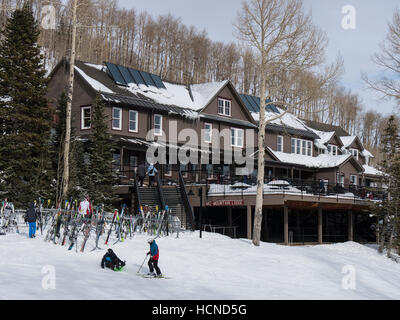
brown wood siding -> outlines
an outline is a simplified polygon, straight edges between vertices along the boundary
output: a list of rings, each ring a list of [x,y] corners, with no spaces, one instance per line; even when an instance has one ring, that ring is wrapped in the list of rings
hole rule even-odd
[[[231,100],[231,117],[226,117],[228,118],[237,119],[247,121],[248,121],[252,120],[248,118],[241,105],[235,97],[231,90],[227,85],[218,95],[218,97],[217,97],[211,101],[209,105],[204,108],[203,113],[218,115],[218,98],[222,98],[226,99]]]

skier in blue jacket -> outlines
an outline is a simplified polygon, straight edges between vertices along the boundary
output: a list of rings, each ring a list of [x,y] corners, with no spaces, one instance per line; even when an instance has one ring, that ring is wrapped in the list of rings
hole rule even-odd
[[[150,245],[150,251],[146,254],[151,256],[149,261],[148,264],[150,272],[149,275],[152,275],[157,276],[154,274],[154,270],[155,268],[158,277],[162,276],[161,270],[160,270],[158,266],[159,256],[159,250],[157,245],[154,239],[149,239],[148,242]]]
[[[153,186],[154,178],[156,173],[158,172],[153,163],[150,163],[149,167],[148,168],[147,173],[149,177],[149,185],[152,186]]]

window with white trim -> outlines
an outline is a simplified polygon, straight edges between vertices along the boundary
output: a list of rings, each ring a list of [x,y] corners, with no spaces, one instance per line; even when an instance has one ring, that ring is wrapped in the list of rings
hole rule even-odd
[[[243,129],[233,128],[231,128],[231,144],[233,147],[237,147],[242,148],[243,146]]]
[[[122,110],[123,109],[114,107],[112,110],[112,129],[115,130],[122,130]]]
[[[158,136],[162,136],[162,115],[156,114],[154,116],[154,135]]]
[[[133,132],[137,133],[138,131],[138,112],[133,110],[130,110],[129,113],[129,132]]]
[[[334,155],[334,156],[338,155],[338,147],[335,145],[329,145],[327,146],[328,152],[328,154]]]
[[[82,130],[86,130],[91,128],[91,106],[81,107],[81,128]]]
[[[312,156],[313,155],[312,148],[313,150],[313,145],[311,141],[307,141],[307,154],[308,156]]]
[[[359,151],[356,149],[351,148],[350,151],[351,154],[358,160],[359,160]]]
[[[357,186],[357,180],[358,180],[356,175],[350,175],[350,181],[351,185]]]
[[[222,98],[218,98],[218,114],[226,116],[231,116],[231,100],[224,99]]]
[[[204,142],[207,143],[211,143],[212,141],[212,124],[208,123],[205,123],[204,128]]]
[[[277,136],[277,151],[279,152],[283,152],[283,136]]]
[[[309,156],[312,156],[312,151],[313,145],[312,141],[294,138],[292,138],[291,141],[291,153],[294,154]]]

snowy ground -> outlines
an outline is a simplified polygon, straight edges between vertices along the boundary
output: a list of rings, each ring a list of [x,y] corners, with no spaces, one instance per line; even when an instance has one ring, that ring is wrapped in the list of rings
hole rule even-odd
[[[143,279],[136,274],[148,250],[147,235],[137,235],[132,239],[118,244],[112,247],[120,258],[127,261],[127,266],[124,272],[114,272],[100,268],[100,262],[104,251],[89,252],[93,243],[88,244],[88,252],[80,253],[69,251],[64,247],[43,241],[39,236],[35,239],[28,239],[24,228],[21,234],[12,234],[0,237],[0,251],[2,259],[0,263],[0,299],[124,299],[145,300],[149,299],[168,300],[215,300],[226,299],[230,300],[285,299],[400,299],[400,265],[380,255],[372,248],[353,243],[303,247],[288,247],[265,243],[259,248],[254,247],[249,240],[235,240],[219,235],[203,232],[203,239],[199,239],[199,232],[182,234],[178,239],[174,237],[157,239],[160,250],[160,269],[173,279]],[[42,274],[43,266],[54,266],[56,283],[56,289],[44,289],[42,282],[47,283],[49,274]],[[355,270],[355,289],[344,289],[342,285],[343,278],[349,280],[349,274],[342,273],[344,266],[350,266],[346,270]],[[149,271],[145,263],[142,271]]]

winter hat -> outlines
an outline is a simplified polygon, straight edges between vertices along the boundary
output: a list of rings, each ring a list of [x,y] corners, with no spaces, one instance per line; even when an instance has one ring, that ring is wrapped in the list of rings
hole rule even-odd
[[[154,240],[155,239],[150,238],[146,241],[150,244],[152,244]]]

